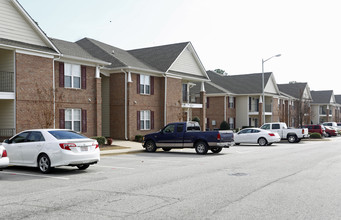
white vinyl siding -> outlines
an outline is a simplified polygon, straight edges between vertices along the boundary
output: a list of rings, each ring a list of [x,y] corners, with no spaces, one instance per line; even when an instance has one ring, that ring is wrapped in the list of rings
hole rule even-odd
[[[194,56],[188,48],[186,48],[183,52],[173,64],[170,69],[170,70],[178,72],[181,72],[194,75],[197,76],[204,76],[201,69],[199,65],[200,65],[196,60]]]
[[[102,80],[102,133],[104,137],[110,137],[110,97],[109,93],[110,85],[110,79],[109,77],[101,76]]]
[[[66,109],[65,112],[65,129],[70,129],[74,131],[79,132],[81,131],[81,109]]]
[[[140,129],[143,130],[150,130],[151,128],[151,112],[148,110],[143,110],[145,111],[140,111]]]
[[[65,88],[81,88],[81,67],[80,65],[72,64],[65,63],[64,67],[65,83],[64,81]]]
[[[14,110],[14,101],[12,100],[0,100],[0,129],[9,128],[14,128],[15,121],[14,119],[15,115]]]
[[[19,11],[11,2],[10,0],[2,0],[0,3],[0,38],[2,38],[26,43],[43,46],[48,46],[44,42],[41,37],[36,31],[33,27],[24,17]]]

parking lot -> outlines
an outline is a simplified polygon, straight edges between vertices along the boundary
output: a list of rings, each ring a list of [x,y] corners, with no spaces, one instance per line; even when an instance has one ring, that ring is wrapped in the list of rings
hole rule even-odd
[[[7,219],[92,219],[96,218],[103,219],[205,219],[229,218],[236,219],[303,219],[336,219],[341,217],[337,210],[341,204],[339,183],[341,179],[340,169],[341,165],[341,136],[320,141],[303,141],[297,144],[291,144],[284,142],[265,147],[254,145],[235,146],[229,149],[225,149],[219,154],[197,155],[194,149],[173,150],[169,152],[158,151],[154,153],[141,152],[101,156],[101,162],[84,171],[69,167],[56,168],[51,174],[41,174],[36,168],[18,167],[10,167],[0,172],[2,218]]]

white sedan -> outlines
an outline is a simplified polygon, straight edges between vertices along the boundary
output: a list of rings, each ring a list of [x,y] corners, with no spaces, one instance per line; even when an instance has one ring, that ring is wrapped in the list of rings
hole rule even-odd
[[[251,143],[258,144],[261,146],[271,145],[273,143],[282,141],[281,140],[281,138],[278,133],[274,132],[271,132],[263,129],[257,128],[245,128],[234,135],[234,140],[236,145],[238,145],[241,143]]]
[[[38,167],[42,173],[49,173],[54,167],[63,166],[76,166],[82,170],[88,169],[89,165],[94,164],[100,161],[100,151],[97,141],[86,137],[73,131],[62,129],[37,129],[35,130],[27,130],[20,133],[9,139],[5,140],[3,144],[6,149],[11,165],[27,166],[32,167]]]
[[[7,152],[4,147],[0,145],[0,171],[3,167],[4,168],[8,167],[9,163],[9,158],[7,156]]]

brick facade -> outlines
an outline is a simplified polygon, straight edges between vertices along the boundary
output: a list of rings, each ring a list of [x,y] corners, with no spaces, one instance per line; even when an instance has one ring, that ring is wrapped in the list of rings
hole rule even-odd
[[[27,129],[44,128],[53,128],[53,114],[51,120],[51,112],[53,113],[53,100],[51,97],[53,85],[53,59],[17,53],[15,54],[16,61],[16,132],[20,132]]]

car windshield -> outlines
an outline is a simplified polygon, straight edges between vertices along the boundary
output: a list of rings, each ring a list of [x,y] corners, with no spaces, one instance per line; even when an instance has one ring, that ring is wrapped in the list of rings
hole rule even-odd
[[[80,134],[73,131],[63,130],[56,130],[52,131],[47,131],[57,139],[85,139],[88,138]]]

